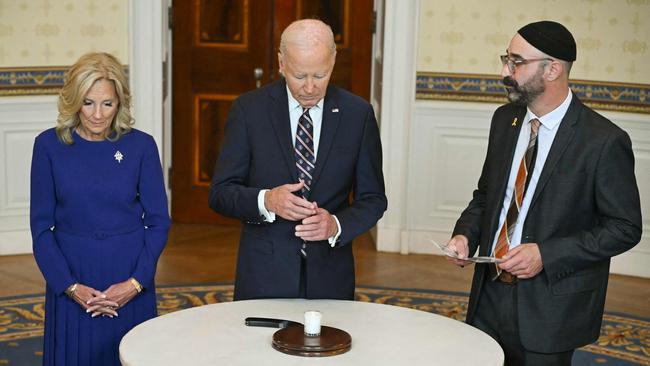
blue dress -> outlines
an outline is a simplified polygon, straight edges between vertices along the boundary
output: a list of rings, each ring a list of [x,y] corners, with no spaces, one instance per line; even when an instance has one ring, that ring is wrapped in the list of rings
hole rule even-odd
[[[133,130],[116,141],[88,141],[73,132],[74,145],[67,145],[59,141],[54,130],[49,128],[35,139],[31,171],[31,195],[30,218],[34,255],[46,282],[45,327],[43,365],[77,366],[119,365],[118,345],[123,335],[139,323],[156,316],[156,308],[154,278],[158,259],[166,243],[170,222],[161,166],[156,145],[152,137],[138,130]],[[118,310],[119,316],[114,318],[100,316],[93,318],[65,294],[65,289],[77,282],[102,291],[133,276],[144,287],[143,291]]]

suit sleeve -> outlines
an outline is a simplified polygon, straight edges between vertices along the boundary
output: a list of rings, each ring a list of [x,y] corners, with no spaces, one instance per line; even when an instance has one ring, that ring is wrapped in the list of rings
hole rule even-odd
[[[34,145],[31,169],[30,196],[30,225],[33,243],[33,250],[35,259],[49,287],[57,294],[61,294],[76,281],[71,272],[67,262],[57,243],[52,230],[55,224],[56,191],[51,160],[46,148],[38,137]]]
[[[384,181],[382,169],[382,150],[379,130],[373,109],[369,106],[365,119],[364,126],[355,173],[353,188],[353,203],[348,207],[335,213],[341,225],[342,232],[339,238],[341,243],[349,243],[355,237],[372,228],[383,215],[387,207],[387,199],[385,193]]]
[[[153,285],[158,260],[167,241],[170,224],[163,174],[156,144],[152,137],[147,136],[147,144],[141,164],[138,186],[139,197],[144,211],[145,241],[132,276],[146,288]]]
[[[245,221],[260,222],[261,220],[257,203],[257,199],[260,189],[248,187],[249,167],[251,155],[247,128],[242,106],[240,101],[236,99],[231,108],[226,123],[222,149],[217,160],[209,194],[209,206],[216,212],[223,215]]]
[[[489,162],[493,161],[492,154],[492,146],[498,142],[494,141],[496,134],[494,130],[498,120],[496,113],[492,118],[490,136],[488,140],[488,147],[485,159],[479,179],[471,200],[457,221],[453,231],[452,236],[459,235],[463,235],[467,237],[469,242],[469,255],[471,256],[478,248],[481,236],[481,229],[486,207],[488,187],[488,176],[494,169]],[[490,241],[487,245],[491,245]]]
[[[634,171],[634,158],[630,138],[623,130],[618,130],[609,135],[598,157],[594,185],[594,208],[596,212],[593,229],[577,231],[575,235],[547,239],[539,246],[548,280],[552,283],[566,275],[587,267],[596,262],[606,260],[631,248],[639,242],[642,234],[642,224],[639,194]]]

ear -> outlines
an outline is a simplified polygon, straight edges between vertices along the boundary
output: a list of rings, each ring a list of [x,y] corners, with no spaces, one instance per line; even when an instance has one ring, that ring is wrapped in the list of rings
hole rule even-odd
[[[556,60],[552,60],[550,64],[549,70],[547,76],[547,80],[551,82],[557,80],[564,72],[564,65],[563,63]]]
[[[278,52],[278,57],[279,73],[284,76],[284,69],[283,56],[281,52]]]

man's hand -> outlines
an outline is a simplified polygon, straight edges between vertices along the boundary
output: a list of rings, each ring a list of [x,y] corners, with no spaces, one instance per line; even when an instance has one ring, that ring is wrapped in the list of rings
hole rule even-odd
[[[306,218],[302,220],[302,224],[296,226],[296,230],[295,235],[306,241],[318,241],[325,240],[337,234],[338,228],[335,218],[325,209],[317,207],[315,215]]]
[[[469,241],[467,237],[459,234],[453,237],[449,241],[446,246],[450,252],[454,252],[457,253],[458,258],[467,258],[469,253],[469,247],[468,245]],[[472,264],[472,262],[467,261],[460,259],[450,257],[445,255],[446,260],[458,266],[463,267],[468,264]]]
[[[537,243],[524,243],[508,251],[506,255],[502,258],[505,260],[497,265],[502,269],[505,270],[521,279],[526,279],[531,278],[540,273],[543,268],[543,264],[540,252]]]
[[[315,203],[310,202],[301,197],[294,195],[293,192],[300,191],[304,185],[302,181],[295,184],[287,184],[273,188],[264,195],[264,204],[267,210],[272,212],[287,220],[292,221],[302,220],[308,217],[316,214],[317,207]]]

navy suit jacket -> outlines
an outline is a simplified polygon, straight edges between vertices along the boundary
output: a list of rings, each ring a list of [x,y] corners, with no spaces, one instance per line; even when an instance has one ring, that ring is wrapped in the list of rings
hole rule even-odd
[[[286,82],[281,80],[241,96],[232,105],[225,129],[224,143],[215,168],[209,199],[210,207],[220,214],[243,221],[238,257],[234,299],[238,300],[254,298],[298,297],[300,276],[302,239],[295,237],[295,226],[299,223],[285,220],[277,215],[274,223],[265,223],[258,210],[257,199],[260,190],[298,182],[289,117]],[[351,243],[352,239],[373,227],[387,208],[382,169],[382,152],[378,127],[372,106],[361,98],[330,84],[324,100],[321,133],[309,199],[336,216],[341,224],[342,231],[337,244],[332,248],[327,241],[308,243],[306,263],[306,298],[354,299],[354,264]]]
[[[568,111],[562,120],[537,184],[523,228],[522,243],[537,242],[544,266],[541,273],[531,279],[519,280],[517,287],[517,314],[521,341],[524,348],[535,352],[550,353],[567,351],[595,341],[599,335],[603,312],[611,257],[630,249],[639,242],[641,235],[641,216],[639,195],[634,170],[634,158],[628,134],[599,114],[587,107],[574,95]],[[490,255],[493,239],[498,228],[498,222],[521,123],[513,127],[513,120],[523,121],[527,108],[506,104],[495,111],[492,121],[487,154],[481,175],[472,200],[457,222],[454,233],[468,236],[471,254],[478,250],[480,255]],[[472,323],[488,271],[487,265],[476,265],[469,302],[467,322]]]

